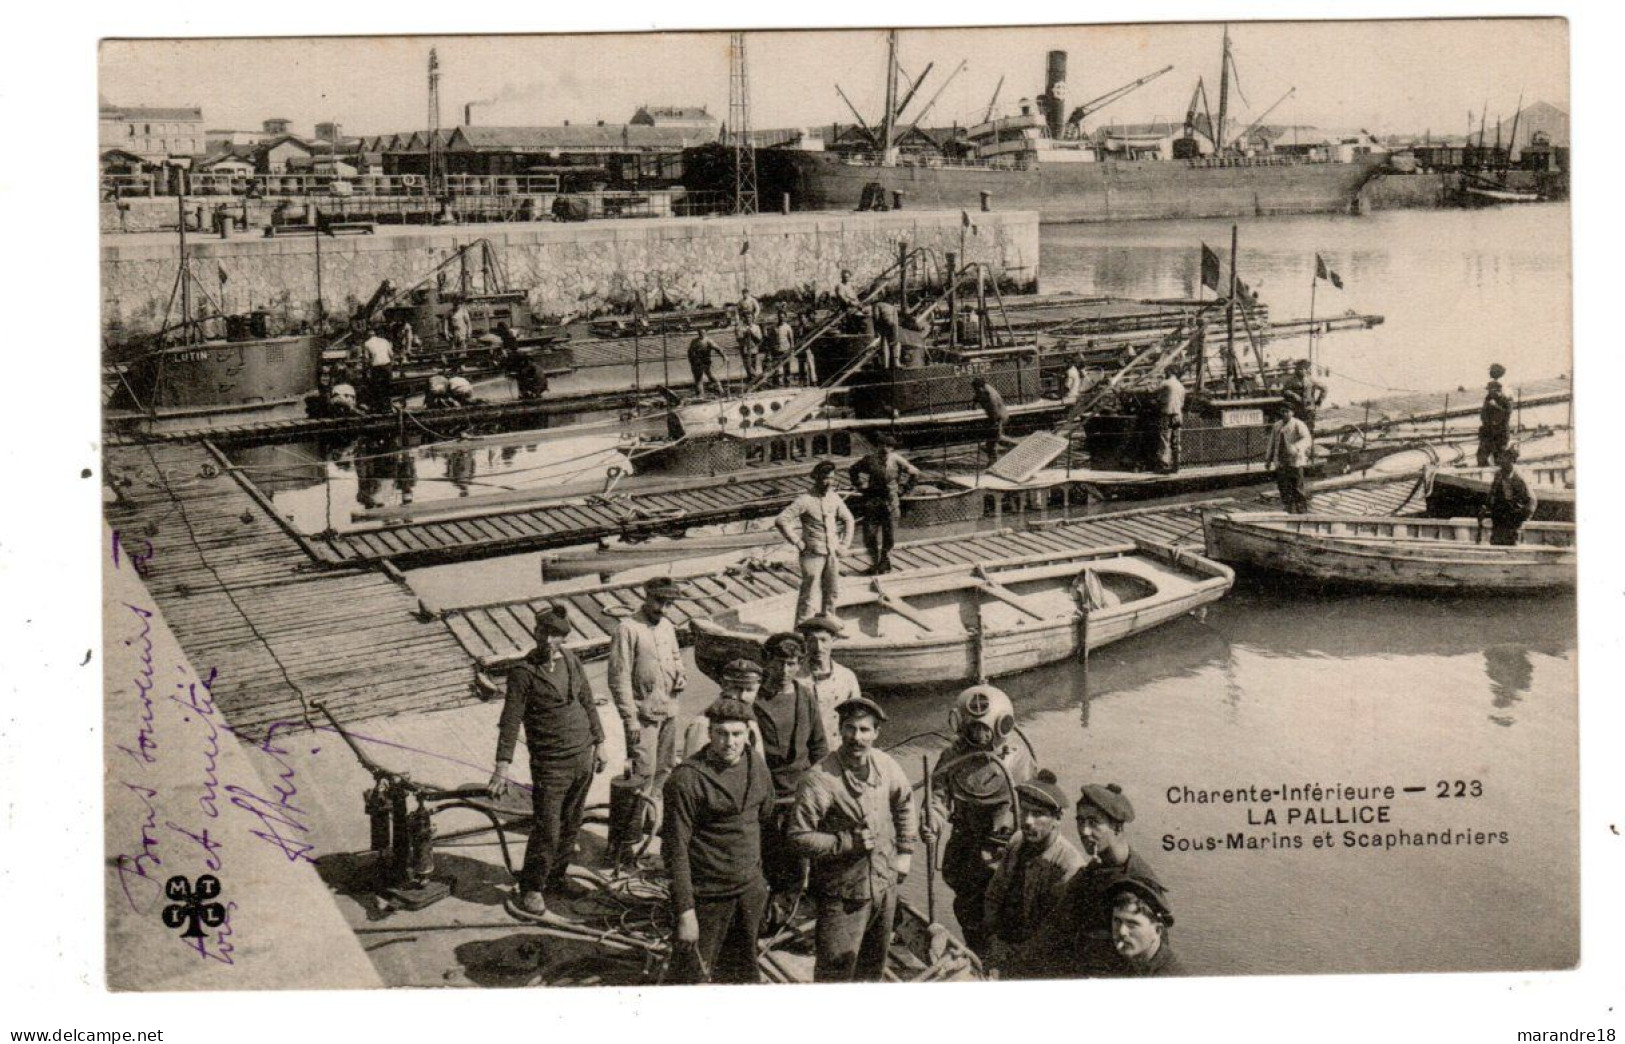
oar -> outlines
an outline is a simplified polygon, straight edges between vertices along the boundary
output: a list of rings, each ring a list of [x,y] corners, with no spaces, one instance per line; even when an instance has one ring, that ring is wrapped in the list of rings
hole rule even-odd
[[[927,884],[927,924],[936,924],[935,912],[936,906],[935,897],[936,859],[935,834],[933,830],[932,839],[926,842]],[[933,803],[933,788],[929,755],[921,754],[922,761],[925,807],[923,819],[929,826]]]

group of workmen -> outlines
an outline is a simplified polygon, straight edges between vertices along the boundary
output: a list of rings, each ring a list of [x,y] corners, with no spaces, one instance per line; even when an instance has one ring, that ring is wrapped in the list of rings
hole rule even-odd
[[[763,643],[763,662],[741,657],[721,667],[719,693],[700,719],[680,721],[679,698],[687,683],[669,611],[683,591],[670,577],[647,582],[641,607],[621,621],[611,647],[609,691],[625,732],[629,778],[639,780],[655,809],[674,925],[669,976],[684,982],[758,982],[758,939],[790,924],[799,909],[813,914],[816,981],[880,981],[887,967],[901,883],[911,874],[917,847],[947,836],[940,867],[967,944],[1002,977],[1178,974],[1169,934],[1173,919],[1166,889],[1125,837],[1133,806],[1115,785],[1088,785],[1073,803],[1014,737],[1015,711],[1004,692],[983,684],[962,692],[951,717],[957,738],[936,762],[923,812],[902,767],[877,744],[888,714],[832,656],[845,627],[834,615],[816,615]],[[552,604],[535,616],[535,649],[509,672],[490,792],[504,794],[521,726],[530,758],[534,824],[508,912],[521,921],[545,922],[549,898],[577,896],[581,887],[568,876],[592,778],[605,769],[605,736],[591,685],[577,656],[561,644],[573,632],[567,609]],[[1074,807],[1082,852],[1059,829],[1068,807]]]

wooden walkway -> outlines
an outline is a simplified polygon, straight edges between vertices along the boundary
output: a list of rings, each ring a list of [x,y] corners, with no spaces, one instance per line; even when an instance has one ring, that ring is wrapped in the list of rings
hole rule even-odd
[[[215,670],[214,701],[234,727],[251,732],[277,720],[304,721],[308,701],[324,701],[343,721],[453,706],[474,700],[469,659],[443,623],[418,619],[416,596],[380,571],[313,570],[309,552],[273,520],[204,446],[193,445],[109,447],[104,472],[120,496],[105,512],[127,558],[150,550],[144,582],[200,675]]]
[[[1222,499],[1117,512],[1080,519],[1039,523],[1027,527],[899,543],[891,555],[896,569],[926,568],[1072,550],[1142,540],[1192,548],[1202,547],[1202,509],[1220,506],[1268,509],[1276,498],[1272,492],[1241,501]],[[441,613],[449,628],[482,669],[500,670],[525,656],[533,645],[529,632],[536,610],[545,603],[564,606],[575,630],[566,644],[588,658],[605,654],[619,618],[635,610],[641,602],[641,583],[617,583],[543,597],[450,610]],[[798,576],[788,565],[775,564],[763,567],[740,566],[683,579],[690,596],[673,606],[672,617],[686,641],[688,621],[731,609],[747,601],[795,590]],[[1414,476],[1315,493],[1316,512],[1382,515],[1423,509]],[[867,554],[856,552],[843,556],[843,572],[849,576],[868,567]]]

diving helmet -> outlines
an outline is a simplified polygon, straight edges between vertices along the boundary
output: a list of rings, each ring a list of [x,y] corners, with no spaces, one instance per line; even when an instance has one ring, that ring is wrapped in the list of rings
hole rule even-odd
[[[1012,702],[1003,691],[991,685],[979,684],[966,689],[960,693],[949,716],[950,729],[976,747],[989,748],[1009,735],[1015,729],[1015,717]]]

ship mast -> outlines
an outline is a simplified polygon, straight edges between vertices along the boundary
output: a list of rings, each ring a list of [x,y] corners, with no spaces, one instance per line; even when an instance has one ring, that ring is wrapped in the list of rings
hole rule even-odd
[[[897,66],[898,34],[896,30],[888,30],[887,37],[888,54],[887,59],[885,105],[880,139],[881,151],[880,163],[887,166],[893,164],[892,142],[895,129],[897,94]]]
[[[1221,64],[1221,72],[1217,122],[1217,132],[1214,139],[1216,154],[1222,151],[1224,147],[1226,120],[1227,122],[1231,55],[1227,24],[1224,29]]]

